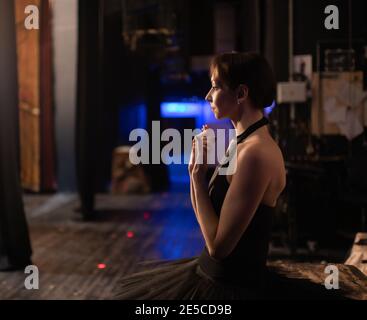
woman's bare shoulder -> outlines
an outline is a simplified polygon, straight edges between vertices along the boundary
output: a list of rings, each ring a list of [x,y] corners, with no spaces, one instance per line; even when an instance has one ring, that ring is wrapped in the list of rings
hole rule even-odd
[[[254,139],[250,139],[238,145],[237,152],[238,155],[237,158],[239,162],[248,160],[259,161],[259,163],[266,165],[275,166],[284,166],[284,162],[282,152],[277,144],[272,138],[268,138],[254,137]]]
[[[283,157],[279,147],[274,140],[264,139],[260,139],[256,138],[245,141],[237,146],[237,168],[236,173],[241,175],[243,167],[248,168],[247,172],[254,172],[258,170],[266,176],[269,177],[273,177],[275,173],[281,173],[285,172],[284,165]],[[227,176],[227,181],[231,183],[233,176]]]
[[[237,147],[237,151],[238,155],[257,156],[262,157],[266,157],[272,154],[277,153],[277,155],[280,151],[280,150],[278,146],[274,140],[270,137],[270,138],[257,137],[253,137],[253,138],[249,140],[239,144]]]

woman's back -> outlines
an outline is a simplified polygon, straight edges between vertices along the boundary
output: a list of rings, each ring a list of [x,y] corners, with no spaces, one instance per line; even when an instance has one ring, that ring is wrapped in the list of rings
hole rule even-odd
[[[272,207],[276,207],[276,202],[279,196],[285,187],[286,183],[286,173],[283,156],[281,151],[277,144],[270,135],[267,127],[259,128],[259,129],[251,135],[244,141],[237,146],[237,153],[245,152],[250,148],[260,156],[268,166],[267,170],[271,175],[268,187],[265,192],[261,201],[262,204]],[[231,184],[232,176],[227,176],[227,182]]]

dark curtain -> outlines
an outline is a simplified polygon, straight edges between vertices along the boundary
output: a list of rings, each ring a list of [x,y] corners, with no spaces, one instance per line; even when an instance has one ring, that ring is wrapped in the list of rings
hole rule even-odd
[[[262,5],[261,5],[262,1],[258,0],[243,0],[241,4],[241,10],[240,27],[242,31],[240,32],[241,42],[241,51],[254,51],[258,52],[262,51],[261,44],[261,32],[263,29],[261,25],[262,23],[262,11],[261,13]]]
[[[79,32],[78,63],[77,116],[76,141],[77,178],[78,190],[81,202],[81,210],[83,218],[87,220],[93,218],[96,185],[98,170],[98,159],[101,148],[101,137],[100,133],[103,96],[103,0],[79,0]]]
[[[149,136],[152,137],[152,121],[160,121],[161,132],[165,129],[162,125],[162,120],[160,114],[160,106],[163,99],[162,87],[160,79],[161,79],[161,67],[157,64],[151,63],[146,69],[146,82],[147,80],[146,98],[148,130]],[[161,162],[160,164],[150,164],[144,165],[144,171],[149,177],[151,184],[151,192],[159,192],[166,191],[170,188],[169,174],[167,165]],[[150,156],[149,158],[152,162],[153,148],[153,144],[150,142]],[[164,145],[161,141],[160,146],[160,152]]]
[[[0,0],[0,73],[1,77],[0,82],[0,270],[24,268],[27,265],[31,264],[30,259],[32,253],[22,199],[22,194],[19,177],[18,120],[18,96],[17,73],[16,46],[14,3],[12,0]]]
[[[241,51],[256,51],[262,53],[267,59],[273,68],[278,81],[288,81],[288,0],[242,0],[241,5],[241,17],[240,21],[241,31]]]
[[[112,164],[112,157],[114,148],[118,145],[119,123],[119,109],[121,102],[121,95],[126,93],[126,88],[122,80],[131,81],[131,78],[127,76],[127,72],[124,66],[125,62],[124,57],[124,50],[122,38],[122,16],[121,7],[122,3],[120,0],[104,1],[104,30],[103,43],[104,43],[103,52],[103,114],[100,120],[102,124],[101,132],[102,149],[98,160],[100,167],[100,172],[97,181],[97,192],[104,192],[109,191],[111,178]]]

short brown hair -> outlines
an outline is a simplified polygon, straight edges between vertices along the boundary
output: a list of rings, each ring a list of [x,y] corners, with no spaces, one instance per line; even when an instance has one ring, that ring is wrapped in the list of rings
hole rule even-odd
[[[210,69],[211,76],[215,70],[217,70],[219,78],[226,86],[233,90],[242,84],[246,85],[249,90],[249,97],[256,108],[262,109],[272,104],[273,100],[275,99],[276,85],[274,74],[267,60],[260,54],[253,52],[240,53],[234,52],[229,53],[223,53],[215,56],[211,62]]]

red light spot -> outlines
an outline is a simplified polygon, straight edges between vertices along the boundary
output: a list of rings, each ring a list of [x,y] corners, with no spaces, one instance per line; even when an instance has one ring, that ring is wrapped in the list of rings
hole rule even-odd
[[[143,216],[145,220],[149,219],[150,217],[150,213],[148,212],[144,212]]]
[[[106,264],[101,263],[97,265],[97,268],[100,269],[105,269],[106,268]]]
[[[132,231],[128,231],[126,235],[128,238],[133,238],[134,237],[134,233]]]

